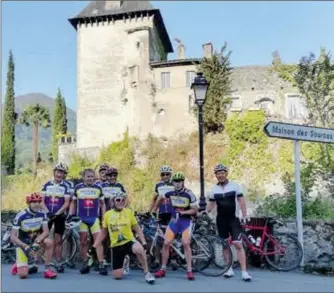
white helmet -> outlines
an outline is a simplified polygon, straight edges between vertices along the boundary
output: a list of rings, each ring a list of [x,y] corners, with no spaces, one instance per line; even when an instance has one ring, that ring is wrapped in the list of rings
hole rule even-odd
[[[113,194],[112,199],[115,200],[117,198],[122,198],[126,197],[126,192],[125,194],[122,190],[118,189],[114,191],[113,190]]]
[[[80,226],[82,222],[80,219],[81,218],[74,218],[69,222],[65,222],[65,228],[70,230],[78,228]]]
[[[63,171],[64,173],[68,173],[68,166],[64,163],[60,162],[56,164],[55,163],[53,170],[55,171],[60,170],[58,171]]]
[[[220,164],[216,165],[214,169],[214,173],[216,173],[220,171],[224,171],[228,172],[228,167],[223,164]]]
[[[170,175],[173,171],[171,167],[167,165],[163,165],[165,166],[161,166],[160,169],[160,173],[170,173]]]

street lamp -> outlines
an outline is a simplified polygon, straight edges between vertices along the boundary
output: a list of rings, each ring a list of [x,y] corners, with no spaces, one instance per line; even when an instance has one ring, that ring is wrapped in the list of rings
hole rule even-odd
[[[209,85],[202,73],[198,73],[194,80],[190,88],[194,90],[195,102],[198,107],[198,115],[199,137],[199,150],[200,172],[200,195],[199,210],[202,211],[206,209],[205,189],[204,178],[204,162],[203,139],[203,106],[205,102],[207,91]]]

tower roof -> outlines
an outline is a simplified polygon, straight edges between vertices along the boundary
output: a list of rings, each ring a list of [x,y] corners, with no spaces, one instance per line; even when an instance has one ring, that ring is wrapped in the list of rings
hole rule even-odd
[[[69,19],[69,21],[76,30],[76,28],[78,23],[82,20],[89,20],[100,21],[108,19],[110,17],[117,18],[115,19],[121,18],[126,15],[129,16],[134,16],[139,13],[146,12],[150,14],[155,16],[154,20],[160,36],[168,54],[174,51],[167,31],[162,17],[159,9],[155,9],[152,4],[148,1],[124,1],[106,0],[104,1],[91,1],[86,8],[83,9],[79,14],[74,17]]]

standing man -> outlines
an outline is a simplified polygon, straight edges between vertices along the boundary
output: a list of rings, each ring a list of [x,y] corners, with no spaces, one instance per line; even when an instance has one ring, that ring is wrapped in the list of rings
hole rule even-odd
[[[101,187],[94,183],[95,171],[91,169],[85,169],[83,172],[83,183],[78,184],[75,188],[73,198],[70,209],[70,216],[75,214],[80,218],[82,222],[79,229],[80,241],[80,249],[82,258],[84,262],[87,260],[87,253],[88,233],[90,230],[95,242],[101,230],[99,216],[100,206],[102,213],[102,218],[105,213],[105,204]],[[103,259],[103,248],[101,244],[96,247],[96,252],[99,259]],[[102,261],[99,265],[99,273],[102,275],[107,275],[107,270]],[[81,274],[89,274],[90,268],[84,264],[84,265],[80,271]]]
[[[157,200],[160,201],[166,198],[170,199],[173,208],[172,213],[172,217],[170,221],[165,234],[165,238],[162,251],[162,265],[160,270],[155,273],[155,277],[162,278],[166,276],[166,267],[169,256],[170,247],[174,239],[178,234],[182,234],[182,240],[187,266],[187,280],[194,280],[194,276],[192,270],[192,253],[190,245],[192,234],[192,228],[193,222],[191,217],[197,214],[198,208],[195,196],[192,191],[186,188],[184,184],[185,176],[182,172],[173,173],[172,179],[175,189],[174,191],[167,192],[164,197],[159,196]]]
[[[159,224],[167,226],[171,218],[172,208],[169,199],[165,198],[165,194],[170,191],[174,191],[175,189],[173,183],[171,182],[171,178],[173,170],[170,166],[162,166],[160,169],[160,173],[161,181],[157,183],[156,182],[154,195],[151,204],[149,212],[156,212],[156,209],[159,208]],[[157,200],[160,196],[159,203]]]
[[[242,279],[247,282],[251,281],[252,279],[248,273],[246,267],[246,258],[242,243],[242,231],[241,222],[246,222],[247,218],[247,212],[245,199],[240,185],[232,181],[228,180],[228,168],[222,164],[218,164],[214,170],[215,175],[218,181],[218,184],[214,185],[209,193],[209,203],[207,209],[209,214],[216,206],[217,210],[216,224],[219,236],[226,240],[231,236],[233,244],[235,245],[242,272]],[[224,275],[226,278],[230,278],[234,276],[234,272],[231,267]],[[226,262],[229,262],[229,254],[225,251],[223,251],[224,257]],[[242,216],[241,221],[239,219],[240,213],[241,208]]]
[[[62,260],[62,236],[65,230],[65,226],[66,212],[70,204],[70,192],[67,185],[64,181],[64,176],[67,170],[67,166],[65,166],[61,163],[59,163],[54,166],[53,174],[54,176],[53,180],[47,182],[43,185],[41,193],[42,197],[42,202],[41,206],[44,212],[46,213],[49,220],[48,225],[50,231],[54,224],[55,242],[54,241],[55,249],[55,254],[57,262],[57,266],[56,267],[57,271],[61,273],[64,272],[64,268],[61,262]]]
[[[109,168],[109,165],[106,163],[102,163],[99,167],[98,172],[98,176],[99,176],[95,183],[99,185],[101,185],[103,183],[107,182],[107,180],[106,173]]]

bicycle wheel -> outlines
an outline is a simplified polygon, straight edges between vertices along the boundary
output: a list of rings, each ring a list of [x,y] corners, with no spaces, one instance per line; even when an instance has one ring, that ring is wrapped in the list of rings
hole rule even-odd
[[[5,264],[14,264],[16,261],[16,247],[15,247],[11,245],[12,246],[10,246],[6,248],[1,250],[1,262]]]
[[[285,272],[290,271],[298,267],[302,260],[303,254],[303,250],[298,240],[294,235],[287,233],[276,233],[275,235],[271,235],[275,241],[268,238],[265,242],[263,251],[266,260],[269,265],[276,270]],[[283,257],[287,261],[280,264]]]
[[[73,234],[64,235],[64,236],[62,240],[63,254],[64,263],[66,264],[70,264],[70,267],[72,267],[72,264],[76,255],[79,250],[79,247],[78,240]]]
[[[196,233],[192,234],[192,239],[190,245],[192,253],[192,267],[195,272],[200,272],[200,273],[209,266],[212,261],[213,257],[213,251],[209,241],[206,237],[200,234]],[[180,267],[181,267],[186,270],[186,262],[185,257],[181,257],[180,255],[177,255],[176,260]],[[184,250],[183,245],[180,249],[180,250],[183,256],[184,256]]]
[[[233,262],[233,256],[231,248],[227,242],[223,239],[216,235],[207,235],[209,236],[205,236],[208,240],[210,244],[213,254],[213,256],[210,265],[199,273],[207,276],[216,277],[220,276],[227,272],[232,266]],[[225,259],[223,255],[223,251],[225,251],[225,256],[227,256],[228,261],[225,261]]]

